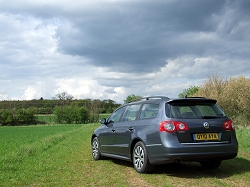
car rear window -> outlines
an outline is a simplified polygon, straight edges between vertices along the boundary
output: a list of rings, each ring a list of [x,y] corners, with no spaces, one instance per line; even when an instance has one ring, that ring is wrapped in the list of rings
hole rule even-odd
[[[166,114],[168,117],[175,118],[185,119],[200,118],[215,118],[224,117],[226,116],[224,112],[222,111],[218,105],[214,103],[204,102],[205,103],[199,102],[191,102],[193,103],[187,102],[178,102],[176,103],[166,104]]]

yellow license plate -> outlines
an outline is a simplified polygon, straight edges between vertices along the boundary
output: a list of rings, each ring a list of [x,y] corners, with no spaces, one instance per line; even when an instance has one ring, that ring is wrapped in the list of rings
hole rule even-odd
[[[202,133],[198,134],[195,134],[195,140],[199,140],[197,141],[202,140],[218,140],[219,139],[218,134],[219,133]]]

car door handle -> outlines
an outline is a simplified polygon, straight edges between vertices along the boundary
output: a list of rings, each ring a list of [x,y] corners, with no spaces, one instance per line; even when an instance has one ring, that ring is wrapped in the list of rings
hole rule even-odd
[[[134,129],[134,127],[130,127],[129,130],[131,133]]]

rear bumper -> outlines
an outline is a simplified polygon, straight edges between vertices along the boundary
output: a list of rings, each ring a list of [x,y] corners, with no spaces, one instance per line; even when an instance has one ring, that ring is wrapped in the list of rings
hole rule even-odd
[[[202,145],[184,145],[180,144],[177,148],[169,147],[164,147],[163,145],[157,144],[159,145],[147,145],[148,156],[149,158],[150,163],[156,165],[156,164],[160,164],[176,162],[197,161],[197,162],[201,161],[212,160],[224,160],[231,159],[236,157],[238,152],[238,144],[216,144],[210,145],[212,144]]]

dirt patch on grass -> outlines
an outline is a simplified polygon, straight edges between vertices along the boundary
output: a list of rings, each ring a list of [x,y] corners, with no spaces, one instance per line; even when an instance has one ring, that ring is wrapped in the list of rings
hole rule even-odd
[[[239,152],[238,155],[241,156],[242,156],[248,159],[249,161],[250,159],[250,155],[246,153],[242,152]]]
[[[126,171],[126,175],[128,176],[128,180],[127,180],[130,186],[134,186],[147,187],[152,187],[152,184],[148,184],[145,180],[140,177],[140,175],[143,175],[138,173],[132,168],[128,167],[124,170]]]

